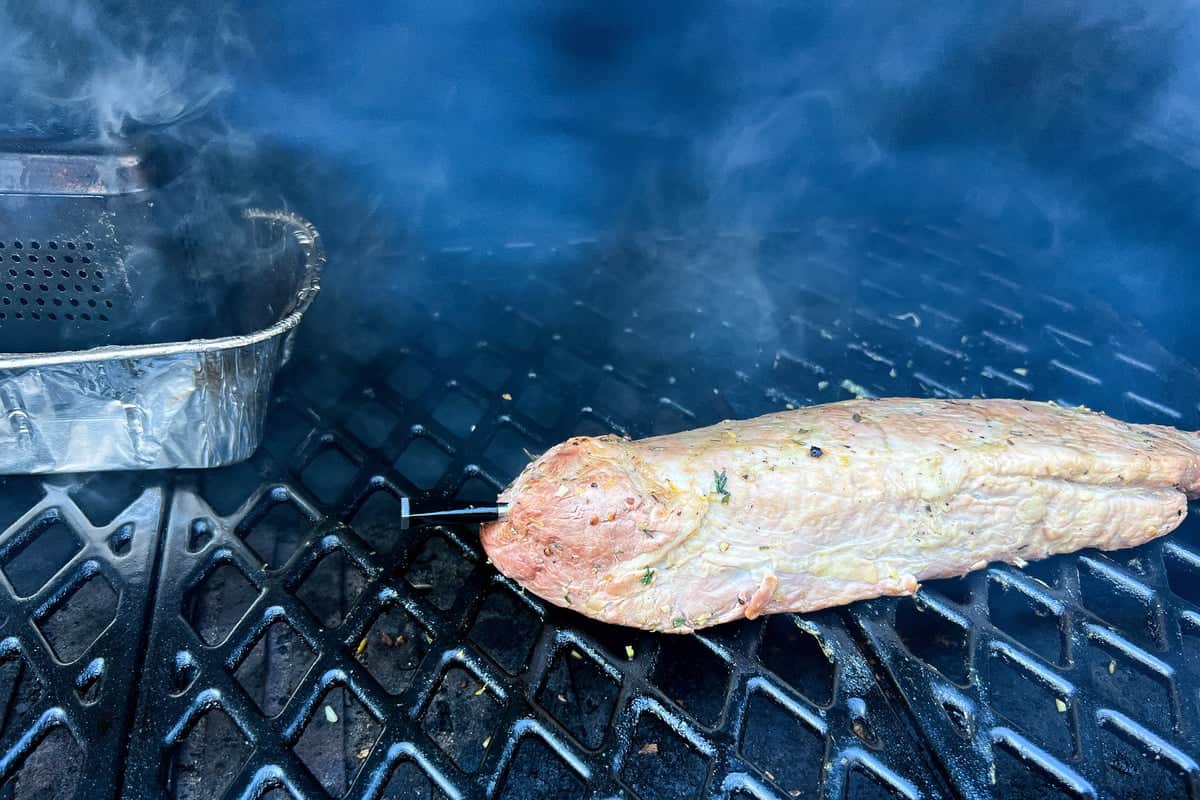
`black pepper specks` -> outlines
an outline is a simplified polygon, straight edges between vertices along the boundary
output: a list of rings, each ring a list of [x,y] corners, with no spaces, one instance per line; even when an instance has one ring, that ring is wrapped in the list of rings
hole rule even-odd
[[[815,446],[810,447],[809,453],[812,458],[819,458],[823,456],[823,450],[819,446]]]

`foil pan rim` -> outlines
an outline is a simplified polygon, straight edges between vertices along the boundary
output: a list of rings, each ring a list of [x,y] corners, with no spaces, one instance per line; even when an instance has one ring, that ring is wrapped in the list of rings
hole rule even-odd
[[[280,319],[270,326],[249,334],[146,345],[111,345],[84,350],[21,354],[0,353],[0,370],[22,369],[117,360],[130,360],[187,354],[209,353],[251,346],[286,334],[297,326],[320,290],[320,278],[326,259],[319,233],[308,221],[291,211],[248,208],[242,212],[246,218],[274,221],[289,226],[304,250],[305,266],[300,286],[290,307]]]

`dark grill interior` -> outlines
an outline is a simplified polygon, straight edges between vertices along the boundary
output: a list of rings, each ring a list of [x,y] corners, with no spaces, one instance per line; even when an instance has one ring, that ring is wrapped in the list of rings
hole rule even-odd
[[[0,670],[3,797],[160,797],[732,797],[1180,797],[1197,795],[1200,703],[1200,525],[1192,521],[1166,540],[1124,553],[1085,553],[928,584],[917,597],[719,627],[681,639],[597,625],[524,594],[489,567],[472,528],[397,530],[398,496],[487,500],[536,452],[571,434],[611,432],[640,436],[858,394],[1028,396],[1086,405],[1129,419],[1199,428],[1200,373],[1079,288],[1050,284],[1047,264],[970,229],[830,220],[764,236],[652,237],[617,244],[589,239],[451,248],[336,264],[279,384],[263,447],[251,462],[207,473],[11,478],[0,483]]]

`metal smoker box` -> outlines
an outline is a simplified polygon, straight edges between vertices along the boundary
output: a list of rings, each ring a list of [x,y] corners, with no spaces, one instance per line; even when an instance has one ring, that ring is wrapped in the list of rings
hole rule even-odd
[[[0,153],[0,412],[0,474],[219,466],[245,459],[258,447],[272,378],[289,355],[291,335],[317,291],[325,256],[317,232],[291,212],[240,207],[209,191],[157,187],[151,163],[137,155]]]

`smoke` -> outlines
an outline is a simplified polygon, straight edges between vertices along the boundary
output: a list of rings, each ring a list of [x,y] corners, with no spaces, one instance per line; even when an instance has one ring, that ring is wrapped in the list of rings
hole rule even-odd
[[[1186,345],[1184,304],[1161,302],[1165,290],[1200,291],[1200,274],[1190,265],[1198,239],[1200,130],[1200,8],[1171,0],[1091,4],[1060,1],[1046,3],[931,3],[751,4],[752,10],[730,17],[710,13],[691,17],[687,46],[675,49],[679,61],[719,65],[703,72],[714,109],[705,120],[683,117],[674,129],[693,169],[659,169],[658,174],[686,174],[696,181],[697,208],[704,217],[751,231],[813,226],[826,217],[883,225],[906,219],[938,224],[962,238],[1000,245],[1053,265],[1048,275],[1015,263],[1013,277],[1051,286],[1086,286],[1147,323],[1172,346]],[[842,296],[852,299],[864,265],[851,262]],[[749,258],[739,269],[749,285],[759,284],[762,265]]]
[[[103,0],[42,0],[34,4],[7,0],[0,5],[0,27],[7,41],[0,55],[0,97],[6,105],[6,134],[85,146],[119,146],[150,129],[172,129],[172,134],[181,134],[182,124],[209,111],[217,100],[231,90],[235,60],[245,55],[246,42],[238,31],[236,18],[230,8]]]
[[[916,219],[1051,260],[1059,267],[1039,281],[1085,284],[1107,292],[1170,339],[1185,330],[1183,312],[1157,299],[1172,284],[1200,290],[1189,256],[1197,247],[1200,183],[1190,179],[1200,162],[1200,11],[1186,2],[911,3],[633,2],[370,4],[348,13],[336,3],[248,1],[236,7],[95,0],[0,1],[0,100],[8,110],[0,131],[11,136],[119,145],[151,136],[175,141],[188,157],[171,157],[169,166],[201,186],[168,199],[193,219],[212,219],[240,201],[294,207],[318,224],[331,250],[330,295],[339,292],[336,269],[373,269],[380,288],[444,297],[446,275],[413,268],[416,253],[526,241],[546,248],[584,237],[629,247],[656,267],[628,276],[624,307],[645,314],[685,315],[702,306],[722,307],[750,351],[770,354],[782,329],[800,310],[779,294],[764,242],[777,230],[819,233],[838,221]],[[848,246],[811,257],[839,260],[850,302],[863,267]],[[493,272],[468,275],[517,301],[518,283]],[[671,236],[721,243],[717,246],[670,247]],[[337,302],[353,302],[360,273]],[[742,299],[721,304],[714,293]]]
[[[140,0],[44,0],[34,3],[0,0],[0,26],[6,45],[0,49],[0,101],[5,109],[0,135],[10,148],[90,153],[101,151],[132,155],[139,160],[140,183],[152,190],[128,203],[112,201],[92,226],[97,234],[119,245],[119,256],[105,267],[118,302],[110,343],[139,343],[246,332],[238,320],[247,316],[230,301],[229,286],[246,277],[242,272],[256,265],[245,253],[254,243],[239,210],[261,198],[258,189],[244,182],[234,164],[254,158],[255,137],[228,124],[223,103],[227,101],[252,52],[240,18],[229,4],[171,4]]]

